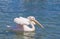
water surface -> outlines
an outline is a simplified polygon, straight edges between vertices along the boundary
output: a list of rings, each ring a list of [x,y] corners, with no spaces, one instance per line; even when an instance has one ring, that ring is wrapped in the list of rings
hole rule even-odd
[[[0,39],[59,39],[60,38],[60,0],[0,0]],[[45,28],[46,31],[43,30],[42,28],[40,28],[38,25],[35,26],[36,27],[36,31],[35,32],[24,32],[24,33],[19,33],[19,34],[16,34],[15,32],[10,32],[10,31],[8,31],[8,28],[6,27],[7,25],[16,26],[16,24],[14,23],[13,19],[14,19],[15,17],[23,16],[23,17],[28,17],[28,16],[35,16],[36,18]],[[48,31],[46,32],[46,31]],[[47,33],[48,32],[48,33]]]

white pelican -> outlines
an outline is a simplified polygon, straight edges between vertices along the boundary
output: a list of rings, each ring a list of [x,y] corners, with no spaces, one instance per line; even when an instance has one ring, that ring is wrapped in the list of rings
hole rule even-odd
[[[44,28],[37,20],[36,21],[34,16],[30,16],[26,18],[22,17],[16,18],[14,18],[14,22],[17,23],[18,27],[17,25],[18,28],[14,30],[17,31],[35,31],[35,26],[33,25],[37,24],[43,28]],[[29,26],[29,25],[32,27],[31,29]],[[8,27],[9,27],[9,26],[8,25]]]

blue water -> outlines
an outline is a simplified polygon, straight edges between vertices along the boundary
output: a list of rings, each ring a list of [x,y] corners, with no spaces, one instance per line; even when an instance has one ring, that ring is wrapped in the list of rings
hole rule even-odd
[[[60,0],[0,0],[0,39],[60,39]],[[28,16],[35,16],[37,21],[38,20],[44,26],[46,31],[43,30],[43,29],[36,25],[35,27],[36,27],[36,31],[31,33],[31,32],[28,32],[29,33],[25,32],[21,34],[21,33],[17,34],[13,32],[8,31],[8,28],[6,27],[7,25],[15,26],[16,25],[13,20],[15,17],[23,16],[23,17],[28,17]],[[48,31],[46,32],[46,31]],[[48,33],[47,33],[48,32]]]

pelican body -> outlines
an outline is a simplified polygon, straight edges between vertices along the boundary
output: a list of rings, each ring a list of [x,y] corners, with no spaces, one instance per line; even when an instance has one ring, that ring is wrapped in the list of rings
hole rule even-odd
[[[14,18],[14,22],[18,25],[14,27],[10,26],[6,26],[9,28],[13,31],[35,31],[35,26],[33,26],[37,23],[38,24],[40,23],[34,19],[36,18],[32,16],[28,16],[30,17],[24,18],[25,17]],[[32,28],[29,27],[30,25],[31,27]]]

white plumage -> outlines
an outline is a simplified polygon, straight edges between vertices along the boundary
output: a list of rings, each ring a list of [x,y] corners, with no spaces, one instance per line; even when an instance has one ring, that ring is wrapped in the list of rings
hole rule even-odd
[[[29,25],[29,19],[21,17],[17,18],[14,18],[14,22],[16,22],[18,24],[22,24],[23,25],[24,24]]]

